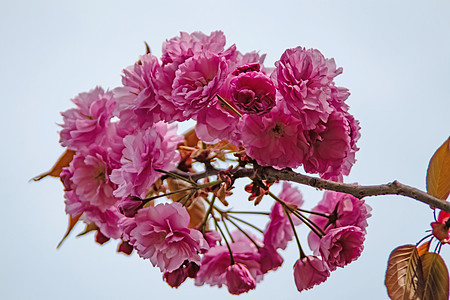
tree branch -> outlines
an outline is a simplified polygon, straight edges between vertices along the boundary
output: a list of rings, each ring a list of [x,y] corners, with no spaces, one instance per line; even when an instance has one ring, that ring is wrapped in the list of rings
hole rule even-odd
[[[261,167],[257,171],[263,179],[274,181],[283,180],[299,183],[320,189],[329,190],[350,194],[360,199],[364,197],[383,195],[402,195],[419,201],[434,207],[450,213],[450,202],[437,198],[416,188],[394,181],[390,183],[378,185],[364,186],[352,184],[341,183],[305,175],[297,173],[290,169],[277,170],[271,167]]]

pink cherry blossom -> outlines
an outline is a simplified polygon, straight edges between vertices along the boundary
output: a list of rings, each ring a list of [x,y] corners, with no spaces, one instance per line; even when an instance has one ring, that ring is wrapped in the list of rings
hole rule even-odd
[[[272,208],[270,215],[270,221],[267,225],[264,231],[264,245],[273,249],[285,249],[288,243],[293,237],[293,230],[290,222],[283,207],[280,203],[276,202]],[[287,204],[298,207],[300,207],[303,203],[302,195],[299,190],[293,187],[287,182],[283,182],[283,189],[278,197]],[[300,221],[298,218],[291,214],[290,215],[294,225],[299,225]]]
[[[120,119],[121,127],[128,128],[132,128],[138,126],[148,127],[157,122],[163,120],[168,122],[174,120],[181,111],[177,111],[173,104],[165,98],[160,96],[160,90],[158,77],[162,71],[157,58],[151,54],[141,55],[138,62],[131,66],[123,70],[124,74],[122,78],[123,87],[118,87],[113,91],[118,103],[114,112]]]
[[[232,295],[237,295],[248,292],[256,287],[256,283],[254,279],[245,265],[240,263],[235,264],[231,265],[227,268],[226,273],[226,278],[228,290]]]
[[[274,107],[276,91],[274,84],[268,76],[260,72],[254,71],[244,72],[233,78],[230,83],[232,101],[237,107],[241,111],[246,114],[255,114],[259,115],[267,113]]]
[[[101,87],[98,87],[86,93],[80,93],[71,101],[77,105],[77,108],[73,108],[61,113],[63,120],[62,129],[60,133],[60,141],[61,145],[73,150],[78,150],[88,146],[94,143],[101,144],[105,137],[105,133],[112,117],[115,103],[112,92],[105,92]]]
[[[220,102],[215,103],[217,104],[206,107],[199,111],[196,117],[197,121],[195,129],[197,136],[203,141],[207,143],[216,143],[222,140],[228,140],[232,142],[239,139],[239,133],[237,129],[237,125],[239,121],[239,117],[222,106]]]
[[[117,203],[119,199],[113,195],[113,191],[116,189],[117,185],[110,181],[110,177],[112,169],[111,163],[107,154],[106,150],[96,145],[94,145],[85,150],[87,152],[78,152],[74,157],[70,165],[72,175],[70,178],[72,188],[82,202],[86,202],[104,211]]]
[[[129,196],[121,199],[118,204],[118,208],[121,214],[122,213],[124,216],[129,217],[134,217],[138,210],[138,209],[142,208],[143,204],[142,200],[136,197]]]
[[[173,82],[172,98],[175,105],[181,110],[183,110],[183,116],[191,118],[195,118],[197,111],[206,107],[209,105],[213,105],[218,101],[216,96],[224,81],[227,75],[227,64],[225,58],[211,52],[205,52],[187,59],[183,64],[181,64],[175,74],[175,78]]]
[[[206,231],[204,234],[205,239],[211,248],[217,245],[217,243],[221,241],[222,239],[221,235],[215,230],[210,230],[212,231]]]
[[[122,233],[119,228],[118,224],[124,217],[120,214],[115,206],[103,211],[87,202],[81,201],[77,195],[74,190],[67,190],[64,195],[65,197],[66,213],[73,217],[81,215],[80,220],[88,224],[94,223],[98,227],[100,232],[105,236],[109,238],[117,239],[121,237]]]
[[[281,169],[286,167],[295,168],[301,165],[309,150],[309,145],[305,136],[303,127],[301,122],[290,115],[285,113],[281,107],[275,107],[268,113],[262,116],[250,115],[244,115],[241,119],[238,128],[241,133],[241,140],[246,149],[247,154],[258,162],[261,166],[272,166],[276,168]]]
[[[261,270],[264,274],[271,270],[275,270],[283,264],[283,259],[276,250],[270,247],[266,246],[259,248],[258,251],[260,255],[260,262]]]
[[[195,280],[195,285],[200,286],[206,283],[212,286],[216,285],[220,287],[225,284],[227,284],[226,275],[227,268],[231,265],[230,255],[227,246],[223,245],[224,246],[216,246],[209,249],[202,258],[200,269]],[[235,263],[240,263],[246,266],[256,283],[260,282],[264,276],[260,266],[260,256],[253,245],[251,245],[246,241],[242,240],[234,243],[230,243],[230,245]]]
[[[367,220],[371,215],[371,208],[363,199],[359,199],[351,195],[332,191],[326,191],[324,194],[322,200],[311,211],[330,214],[330,224],[328,218],[316,215],[311,215],[310,220],[327,232],[332,229],[347,226],[355,226],[361,229],[363,233],[366,233],[366,228],[368,225]],[[308,236],[308,242],[311,250],[317,255],[319,254],[320,239],[314,232],[310,232]]]
[[[190,34],[184,32],[180,32],[180,36],[172,38],[163,42],[162,49],[162,61],[164,65],[171,63],[182,63],[187,59],[205,51],[210,51],[214,53],[219,53],[223,52],[226,41],[225,36],[222,31],[214,31],[208,36],[201,32],[194,32]]]
[[[184,267],[182,265],[181,267],[171,272],[165,272],[163,276],[164,281],[166,281],[169,285],[170,286],[174,288],[178,288],[188,277]]]
[[[352,140],[352,129],[347,118],[341,113],[333,113],[329,115],[328,121],[323,126],[319,126],[308,134],[310,138],[311,150],[305,159],[304,164],[305,171],[309,173],[319,173],[323,178],[330,179],[338,178],[343,175],[348,175],[351,167],[355,161],[355,152],[357,148],[353,147],[354,143]]]
[[[363,250],[363,243],[365,239],[364,232],[359,227],[353,226],[346,226],[329,230],[325,236],[320,240],[320,253],[323,259],[327,264],[331,272],[338,267],[343,267],[358,258],[361,254]]]
[[[279,91],[285,100],[288,108],[295,117],[301,119],[304,129],[313,129],[319,121],[326,122],[329,115],[333,110],[329,103],[331,95],[330,85],[334,77],[343,72],[342,69],[337,69],[333,59],[326,59],[317,49],[307,49],[300,47],[291,49],[287,49],[275,64],[276,68],[272,75]]]
[[[161,271],[167,272],[171,272],[177,269],[183,264],[185,260],[199,264],[200,260],[199,252],[206,250],[209,248],[201,233],[197,230],[188,228],[190,218],[185,208],[178,202],[167,204],[159,204],[153,207],[144,208],[138,211],[134,219],[135,226],[129,233],[130,243],[136,250],[140,257],[147,259],[155,266],[159,267]],[[127,225],[132,227],[134,225]]]
[[[175,167],[180,158],[176,150],[177,144],[183,141],[183,138],[177,135],[175,125],[168,125],[162,122],[160,122],[144,130],[140,130],[131,135],[126,136],[123,141],[125,146],[121,160],[122,166],[112,172],[111,179],[114,183],[119,184],[118,189],[113,193],[118,197],[135,196],[144,199],[148,190],[151,186],[162,174],[153,169],[160,169],[169,171]]]
[[[234,56],[228,61],[229,69],[230,71],[233,70],[240,68],[241,66],[258,64],[259,68],[258,72],[259,71],[263,72],[265,74],[270,74],[271,72],[264,67],[263,64],[266,57],[266,53],[261,55],[256,51],[249,52],[244,54],[238,51],[236,51]]]
[[[301,259],[297,260],[294,266],[294,275],[295,283],[299,292],[310,289],[314,286],[318,285],[327,280],[330,274],[330,272],[326,264],[319,258],[315,256],[306,256]]]

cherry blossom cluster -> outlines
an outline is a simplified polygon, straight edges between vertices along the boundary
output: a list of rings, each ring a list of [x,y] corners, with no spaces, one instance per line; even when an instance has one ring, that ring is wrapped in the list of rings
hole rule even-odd
[[[303,197],[299,190],[287,182],[282,182],[282,190],[277,196],[269,189],[278,183],[264,178],[264,168],[282,169],[303,167],[304,171],[333,181],[342,181],[355,162],[356,143],[359,138],[359,123],[347,110],[348,89],[335,85],[334,78],[342,72],[333,59],[325,58],[319,50],[299,47],[286,50],[272,68],[264,66],[265,55],[252,52],[243,54],[233,45],[227,48],[224,33],[217,31],[208,35],[198,32],[182,34],[163,42],[161,60],[149,52],[139,57],[136,63],[123,70],[122,86],[106,91],[98,87],[71,100],[77,106],[62,113],[60,144],[74,154],[70,164],[64,167],[60,175],[65,191],[66,214],[87,223],[86,231],[96,231],[96,241],[102,244],[112,238],[120,241],[118,251],[129,254],[133,251],[160,269],[166,282],[173,287],[178,287],[188,278],[193,278],[196,285],[226,286],[231,294],[241,294],[255,288],[267,272],[277,269],[284,262],[280,253],[294,238],[299,249],[299,257],[294,266],[294,279],[299,292],[326,281],[331,272],[357,259],[362,251],[370,208],[364,201],[347,194],[328,191],[312,210],[302,209]],[[236,208],[240,204],[232,196],[235,180],[247,180],[245,189],[256,206],[262,201],[273,201],[272,211],[239,211],[228,207],[230,202]],[[308,242],[312,254],[306,254],[300,243],[296,227],[302,225],[309,230]],[[177,122],[195,120],[195,130],[182,135],[177,134]],[[255,214],[268,219],[263,230],[245,219],[246,214]]]

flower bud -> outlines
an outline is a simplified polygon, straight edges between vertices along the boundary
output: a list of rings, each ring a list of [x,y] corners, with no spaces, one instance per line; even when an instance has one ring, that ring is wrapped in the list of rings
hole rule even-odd
[[[227,286],[230,293],[234,295],[238,295],[247,292],[252,289],[256,288],[256,283],[254,279],[245,265],[238,263],[232,265],[227,268],[226,275]]]
[[[300,259],[295,263],[294,268],[294,275],[295,283],[299,292],[300,291],[311,289],[314,286],[326,281],[330,274],[329,270],[325,263],[316,256],[307,256]]]

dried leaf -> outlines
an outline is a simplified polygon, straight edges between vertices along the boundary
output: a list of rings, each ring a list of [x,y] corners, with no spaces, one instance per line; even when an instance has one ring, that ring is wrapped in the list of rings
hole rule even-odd
[[[393,250],[389,258],[385,281],[389,297],[393,300],[410,300],[415,299],[419,300],[423,290],[423,277],[421,265],[417,249],[414,245],[404,245]]]
[[[441,199],[446,200],[450,192],[450,137],[434,154],[430,161],[427,172],[426,182],[427,192],[432,195],[436,197]]]
[[[91,224],[87,224],[84,231],[78,234],[76,237],[80,237],[87,234],[87,233],[98,230],[100,228],[94,223],[89,223]]]
[[[188,131],[184,134],[185,144],[186,146],[190,147],[194,147],[198,144],[199,140],[195,132],[195,129],[192,129]]]
[[[170,192],[175,192],[179,190],[185,189],[190,187],[190,185],[183,181],[178,179],[175,179],[170,177],[166,179],[167,185],[168,187]],[[167,196],[167,198],[168,198],[175,202],[178,202],[182,198],[190,193],[190,191],[185,191],[177,193]]]
[[[428,252],[419,257],[422,263],[422,267],[424,279],[424,291],[423,295],[422,300],[449,300],[449,274],[445,263],[439,254]]]
[[[431,243],[431,240],[427,240],[429,241],[423,243],[418,247],[417,248],[419,256],[421,256],[426,253],[429,252],[429,248]]]
[[[57,249],[61,246],[64,241],[68,236],[76,224],[79,220],[82,214],[81,214],[74,217],[73,218],[70,214],[69,217],[69,221],[68,228],[65,234],[62,239],[57,246]]]
[[[188,213],[190,217],[190,221],[188,226],[189,228],[193,228],[197,227],[202,223],[204,218],[206,214],[206,208],[204,202],[201,198],[195,198],[190,205],[186,207]]]
[[[69,166],[69,165],[72,160],[74,155],[75,155],[75,151],[70,150],[66,150],[63,154],[58,160],[55,164],[50,171],[41,174],[31,179],[34,181],[38,181],[48,176],[56,177],[60,177],[59,176],[63,168]]]

